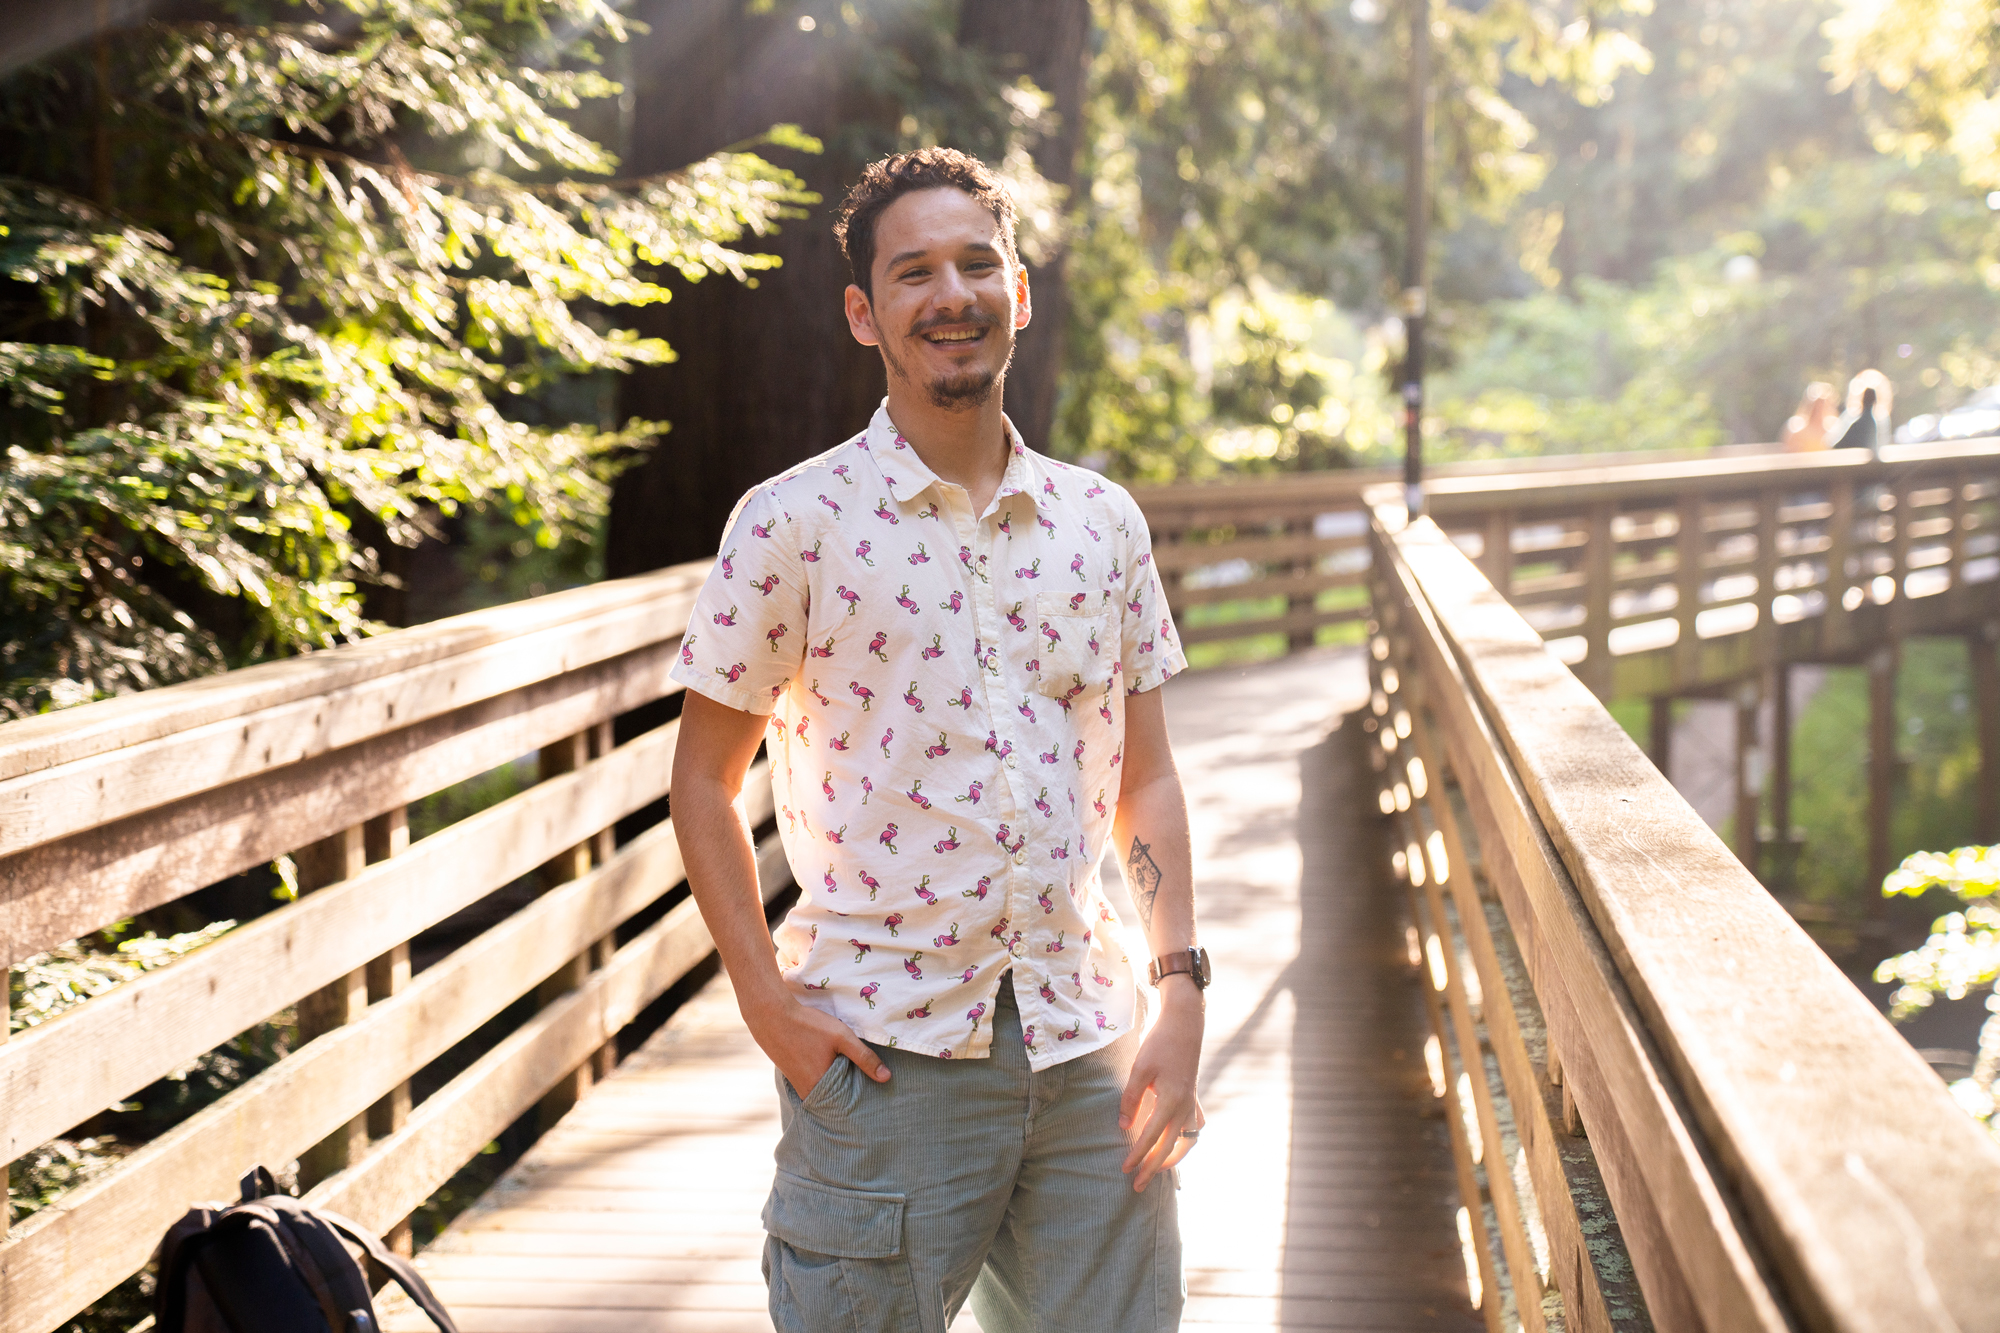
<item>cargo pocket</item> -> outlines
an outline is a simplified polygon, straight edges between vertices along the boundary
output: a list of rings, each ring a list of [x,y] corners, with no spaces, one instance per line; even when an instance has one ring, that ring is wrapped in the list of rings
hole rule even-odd
[[[768,1236],[764,1258],[771,1316],[779,1333],[869,1333],[875,1330],[905,1330],[920,1327],[913,1277],[903,1243],[905,1195],[845,1190],[780,1171],[762,1217]]]
[[[1044,592],[1037,596],[1038,669],[1036,687],[1043,696],[1061,699],[1072,698],[1103,685],[1108,678],[1113,620],[1099,596],[1097,606],[1078,606],[1061,594]]]

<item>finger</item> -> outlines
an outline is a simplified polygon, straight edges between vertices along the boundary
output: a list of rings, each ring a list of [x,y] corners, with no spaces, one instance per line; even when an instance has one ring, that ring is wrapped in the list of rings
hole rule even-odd
[[[874,1081],[881,1083],[890,1080],[891,1072],[886,1064],[864,1041],[850,1031],[839,1043],[839,1052],[845,1054],[855,1066]]]
[[[1163,1098],[1155,1097],[1151,1114],[1144,1122],[1144,1126],[1134,1140],[1126,1161],[1126,1171],[1140,1170],[1145,1178],[1149,1178],[1148,1159],[1155,1156],[1155,1150],[1163,1136],[1170,1136],[1178,1131],[1180,1118]],[[1138,1188],[1144,1188],[1142,1182],[1135,1182]]]
[[[1136,1062],[1126,1082],[1121,1098],[1118,1124],[1121,1131],[1129,1130],[1138,1113],[1143,1096],[1152,1081],[1152,1073],[1149,1066]]]
[[[1144,1129],[1158,1111],[1158,1097],[1149,1087],[1141,1098],[1130,1121],[1125,1128],[1129,1146],[1122,1170],[1128,1173],[1137,1167],[1144,1154]]]
[[[1134,1183],[1135,1191],[1143,1191],[1159,1173],[1168,1168],[1169,1160],[1184,1142],[1178,1138],[1179,1122],[1176,1118],[1163,1126],[1160,1137],[1152,1143],[1135,1177]]]

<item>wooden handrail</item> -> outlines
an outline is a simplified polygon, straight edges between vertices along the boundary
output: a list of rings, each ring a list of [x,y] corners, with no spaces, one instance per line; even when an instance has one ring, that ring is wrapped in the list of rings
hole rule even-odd
[[[1432,520],[1403,527],[1400,507],[1376,513],[1375,725],[1383,804],[1406,832],[1402,869],[1435,966],[1440,1008],[1461,1052],[1491,1042],[1499,1075],[1488,1081],[1475,1066],[1464,1084],[1488,1124],[1503,1110],[1519,1130],[1531,1189],[1556,1252],[1547,1276],[1574,1328],[1630,1327],[1611,1314],[1596,1254],[1562,1223],[1577,1182],[1563,1112],[1574,1105],[1599,1182],[1611,1205],[1654,1326],[1667,1330],[1983,1328],[2000,1306],[2000,1278],[1988,1220],[2000,1203],[2000,1147],[1957,1108],[1931,1071],[1715,837],[1577,679]],[[1501,1234],[1488,1255],[1522,1312],[1543,1296],[1543,1275],[1506,1259],[1528,1252],[1527,1236]],[[1476,1220],[1487,1202],[1503,1230],[1528,1211],[1512,1200],[1518,1181],[1488,1166],[1467,1205]],[[1508,957],[1519,957],[1529,986],[1509,989]]]
[[[611,826],[666,794],[677,722],[611,745],[610,721],[679,689],[667,676],[707,562],[468,615],[336,650],[0,727],[0,941],[8,963],[298,850],[304,895],[170,964],[0,1043],[0,1160],[13,1160],[292,1004],[313,998],[315,1019],[299,1049],[0,1238],[0,1333],[46,1333],[141,1267],[164,1228],[195,1200],[226,1196],[247,1167],[307,1157],[321,1198],[389,1232],[472,1156],[555,1087],[573,1091],[603,1067],[618,1030],[711,950],[699,916],[684,902],[614,950],[614,932],[685,880],[670,822],[615,848]],[[395,836],[408,803],[538,750],[567,755],[522,792],[415,842]],[[502,887],[560,862],[542,895],[411,978],[407,942]],[[406,1088],[412,1075],[528,994],[537,995],[538,1015],[412,1112]],[[759,854],[767,898],[789,883],[774,837]],[[771,818],[769,784],[750,783],[744,799],[753,824]]]

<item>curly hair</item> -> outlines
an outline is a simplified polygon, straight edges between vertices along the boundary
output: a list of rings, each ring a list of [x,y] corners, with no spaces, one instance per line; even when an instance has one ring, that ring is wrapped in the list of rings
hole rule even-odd
[[[868,165],[845,198],[833,228],[849,264],[853,282],[872,300],[872,266],[875,256],[875,228],[882,213],[899,197],[917,191],[946,187],[960,189],[991,212],[998,226],[999,245],[1010,263],[1020,262],[1015,244],[1016,212],[1011,196],[1003,182],[978,158],[951,148],[928,147],[884,158]]]

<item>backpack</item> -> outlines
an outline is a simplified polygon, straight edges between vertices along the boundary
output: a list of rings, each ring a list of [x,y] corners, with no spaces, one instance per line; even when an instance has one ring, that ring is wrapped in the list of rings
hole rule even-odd
[[[260,1165],[242,1177],[240,1203],[194,1207],[164,1235],[159,1249],[154,1315],[158,1333],[379,1333],[367,1272],[349,1244],[360,1250],[370,1268],[396,1281],[443,1333],[458,1333],[453,1321],[415,1269],[359,1224],[280,1193],[270,1172]]]

